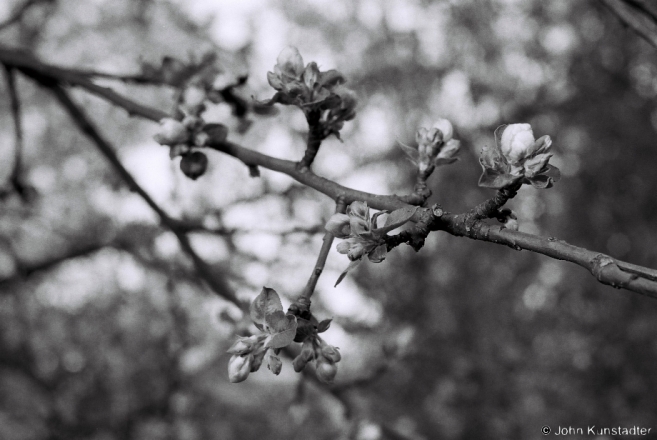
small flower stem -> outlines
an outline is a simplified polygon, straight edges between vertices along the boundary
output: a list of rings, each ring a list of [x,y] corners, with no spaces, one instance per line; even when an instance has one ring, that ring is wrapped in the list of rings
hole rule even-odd
[[[498,211],[505,203],[516,195],[522,184],[517,183],[508,187],[498,190],[495,196],[481,203],[472,209],[467,215],[466,222],[471,221],[475,221],[487,218],[492,218],[497,217]]]
[[[330,250],[333,242],[334,237],[330,232],[326,232],[323,239],[323,243],[314,268],[308,281],[308,282],[296,303],[301,312],[309,310],[311,302],[310,299],[315,290],[318,280],[322,273]],[[338,213],[344,213],[346,205],[342,199],[338,199],[335,212]]]
[[[306,150],[304,156],[297,165],[297,170],[308,170],[312,164],[319,150],[321,143],[324,138],[323,134],[323,130],[319,121],[321,116],[319,111],[311,111],[307,117],[309,128]]]

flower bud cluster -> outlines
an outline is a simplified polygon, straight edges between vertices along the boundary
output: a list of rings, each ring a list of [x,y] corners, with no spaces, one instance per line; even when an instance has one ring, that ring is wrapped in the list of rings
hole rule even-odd
[[[301,109],[310,123],[319,127],[318,133],[324,138],[332,134],[339,136],[339,131],[343,126],[345,122],[354,118],[357,101],[355,93],[343,85],[347,81],[342,74],[336,70],[320,71],[315,62],[311,62],[304,66],[304,61],[297,48],[293,47],[286,47],[278,56],[274,71],[267,73],[268,82],[277,92],[271,99],[262,103],[270,105],[277,103],[288,105],[295,105]]]
[[[171,160],[181,155],[180,170],[188,177],[194,180],[204,174],[207,168],[208,162],[207,156],[203,153],[193,149],[207,146],[213,143],[223,142],[227,136],[228,130],[223,124],[205,124],[200,116],[188,115],[181,121],[171,118],[163,118],[160,122],[160,129],[154,136],[154,140],[160,144],[169,147]]]
[[[366,202],[355,201],[347,209],[346,214],[336,213],[329,220],[326,225],[326,230],[337,238],[344,238],[345,240],[337,245],[337,249],[339,253],[346,254],[351,261],[359,260],[367,254],[370,261],[377,263],[383,261],[387,253],[384,237],[385,234],[378,233],[376,223],[378,215],[375,215],[370,219],[370,212]]]
[[[441,117],[428,129],[423,127],[418,129],[416,133],[417,148],[413,148],[402,144],[402,148],[409,157],[412,162],[417,166],[420,173],[430,174],[436,166],[450,164],[457,160],[456,156],[460,149],[460,141],[453,138],[453,127],[450,121]]]
[[[502,131],[499,143],[496,141],[494,148],[483,149],[480,162],[484,171],[480,179],[479,185],[484,187],[501,188],[511,185],[517,182],[526,183],[538,188],[548,188],[561,177],[558,169],[548,163],[552,156],[549,152],[552,144],[551,136],[545,135],[536,140],[530,124],[519,123],[507,125]]]
[[[237,341],[226,351],[232,355],[228,364],[228,373],[230,382],[237,383],[246,380],[249,374],[258,370],[262,364],[264,359],[267,358],[269,367],[276,375],[280,373],[282,365],[280,360],[265,344],[266,335],[256,335],[248,337],[239,337]]]
[[[317,377],[323,382],[328,383],[332,383],[337,373],[337,363],[341,360],[341,356],[337,347],[335,347],[327,343],[319,336],[315,336],[306,339],[303,343],[301,352],[293,361],[293,367],[296,372],[301,372],[310,361],[315,361],[315,365]]]

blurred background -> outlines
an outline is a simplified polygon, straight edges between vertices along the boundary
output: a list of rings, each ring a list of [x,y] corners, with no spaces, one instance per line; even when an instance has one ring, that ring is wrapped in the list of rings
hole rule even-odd
[[[304,380],[286,360],[278,378],[264,368],[239,385],[227,382],[227,348],[246,325],[240,310],[216,295],[199,278],[176,240],[139,196],[131,192],[47,92],[19,74],[25,143],[21,176],[37,193],[22,199],[9,185],[14,159],[14,131],[5,81],[0,102],[0,249],[0,439],[140,439],[540,439],[540,427],[637,426],[656,428],[657,301],[602,285],[580,267],[524,251],[433,233],[420,253],[400,246],[382,264],[362,264],[336,288],[332,287],[348,260],[332,250],[312,304],[318,318],[335,318],[324,339],[340,348],[343,356],[335,386],[326,388]],[[493,130],[503,123],[530,122],[537,137],[549,133],[562,180],[549,191],[524,187],[509,206],[517,212],[521,231],[559,238],[642,266],[657,267],[657,103],[657,50],[621,25],[617,17],[594,1],[522,0],[241,0],[50,0],[35,3],[20,21],[0,29],[0,44],[26,49],[49,63],[119,74],[138,73],[143,63],[158,65],[165,55],[189,62],[213,51],[227,73],[250,76],[239,92],[246,100],[272,97],[266,78],[283,46],[295,45],[307,61],[343,71],[359,98],[358,116],[342,132],[343,141],[326,140],[315,162],[316,173],[353,188],[379,193],[408,193],[416,178],[397,141],[412,145],[415,130],[442,116],[451,119],[462,142],[461,161],[436,171],[429,182],[434,194],[429,201],[460,213],[493,194],[477,187],[479,150],[493,142]],[[151,139],[158,127],[79,90],[73,97],[89,112],[137,180],[172,216],[199,221],[211,231],[191,233],[192,246],[242,300],[251,300],[265,285],[277,290],[286,306],[302,291],[321,244],[321,227],[335,207],[329,198],[264,168],[255,179],[241,162],[212,150],[208,173],[194,182],[184,177],[166,149]],[[244,134],[226,102],[209,107],[205,118],[228,125],[232,142],[278,157],[297,161],[304,151],[305,121],[299,109],[282,108],[276,117],[249,116],[254,123]],[[166,110],[174,108],[175,89],[104,80],[103,84],[144,104]],[[0,1],[0,22],[8,18],[23,1]]]

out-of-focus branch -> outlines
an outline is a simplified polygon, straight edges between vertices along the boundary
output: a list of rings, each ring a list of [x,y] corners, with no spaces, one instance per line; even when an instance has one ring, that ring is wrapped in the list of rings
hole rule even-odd
[[[589,270],[601,283],[633,291],[657,298],[657,271],[617,260],[606,255],[575,246],[553,238],[546,238],[489,225],[479,218],[488,216],[488,207],[500,205],[500,200],[490,200],[480,205],[481,210],[457,215],[446,213],[442,209],[418,208],[410,221],[417,222],[418,232],[405,234],[402,238],[415,241],[418,248],[425,230],[441,230],[456,236],[463,236],[473,239],[507,245],[515,249],[527,249],[553,258],[572,262]],[[380,195],[351,189],[317,175],[307,169],[299,170],[296,162],[272,157],[241,146],[225,140],[210,147],[239,159],[248,166],[259,166],[286,174],[303,184],[325,194],[334,200],[342,199],[346,205],[354,201],[366,201],[371,208],[390,211],[411,206],[395,195]],[[68,75],[66,70],[47,65],[22,52],[0,47],[0,62],[17,68],[43,85],[54,89],[58,95],[65,96],[70,101],[67,94],[57,84],[63,81],[83,88],[102,97],[134,114],[155,121],[167,116],[164,112],[138,104],[108,89],[97,86],[87,79]],[[74,104],[68,108],[74,119],[95,142],[131,187],[135,188],[136,182],[123,167],[110,146],[99,135],[79,109]],[[180,229],[179,222],[170,218],[160,209],[154,207],[163,221],[177,236],[184,250],[194,259],[198,270],[212,278],[212,272],[191,248],[187,236]],[[135,189],[148,201],[150,197],[143,191]],[[78,120],[79,114],[84,118]]]
[[[23,144],[22,116],[19,96],[17,90],[14,69],[4,64],[4,70],[10,101],[10,105],[14,126],[14,136],[15,140],[14,151],[14,162],[9,180],[12,188],[25,200],[29,199],[29,195],[34,190],[23,184],[21,176]],[[6,194],[4,190],[0,192],[0,198]]]
[[[42,3],[51,3],[55,0],[26,0],[14,10],[12,14],[4,21],[0,23],[0,31],[4,30],[15,23],[19,22],[27,11],[32,7]]]
[[[17,274],[6,278],[0,279],[0,290],[4,293],[11,293],[6,290],[2,290],[9,284],[37,272],[48,270],[66,261],[73,259],[90,255],[110,245],[108,242],[98,241],[83,244],[72,248],[66,252],[44,261],[32,263],[24,263],[18,262],[16,270]]]
[[[196,252],[192,247],[188,236],[180,230],[178,221],[170,217],[148,194],[136,181],[119,160],[111,145],[106,141],[81,109],[74,103],[65,90],[58,85],[50,88],[64,108],[68,111],[74,122],[96,145],[101,152],[105,156],[129,187],[133,191],[140,195],[149,206],[157,213],[163,225],[170,229],[177,237],[183,251],[191,258],[198,273],[217,294],[236,304],[241,305],[237,298],[221,275],[217,273],[217,269],[210,267]]]
[[[643,0],[601,0],[601,3],[604,5],[626,25],[632,29],[644,39],[657,48],[657,6],[653,3]]]

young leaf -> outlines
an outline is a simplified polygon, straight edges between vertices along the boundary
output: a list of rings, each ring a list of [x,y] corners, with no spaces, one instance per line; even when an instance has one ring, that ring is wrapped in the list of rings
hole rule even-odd
[[[259,328],[266,323],[266,316],[273,313],[276,311],[282,311],[283,309],[281,301],[278,295],[274,289],[263,287],[261,292],[253,301],[250,306],[250,317]]]
[[[344,271],[339,277],[334,286],[335,287],[344,279],[349,271],[354,269],[362,260],[360,259],[356,259],[358,260],[351,261],[350,263]]]
[[[332,317],[331,319],[327,319],[323,320],[318,324],[317,329],[318,333],[321,333],[327,331],[330,326],[330,324],[332,320]]]
[[[417,148],[415,148],[408,146],[404,144],[400,141],[398,140],[400,147],[410,160],[413,164],[417,165],[419,162],[419,152]]]
[[[297,325],[296,316],[290,314],[286,314],[280,310],[276,310],[275,312],[266,316],[268,330],[271,335],[266,345],[268,347],[276,349],[284,347],[293,342],[296,334]]]
[[[417,205],[412,207],[406,207],[398,209],[389,214],[383,227],[376,230],[377,234],[382,234],[392,230],[408,222],[418,209]]]
[[[368,258],[371,262],[375,263],[379,263],[383,261],[385,258],[387,254],[387,248],[386,244],[382,244],[378,246],[375,249],[368,253]]]
[[[500,189],[509,185],[515,182],[520,176],[513,176],[509,174],[504,174],[500,172],[490,168],[486,168],[480,177],[478,184],[478,186],[482,187]]]

